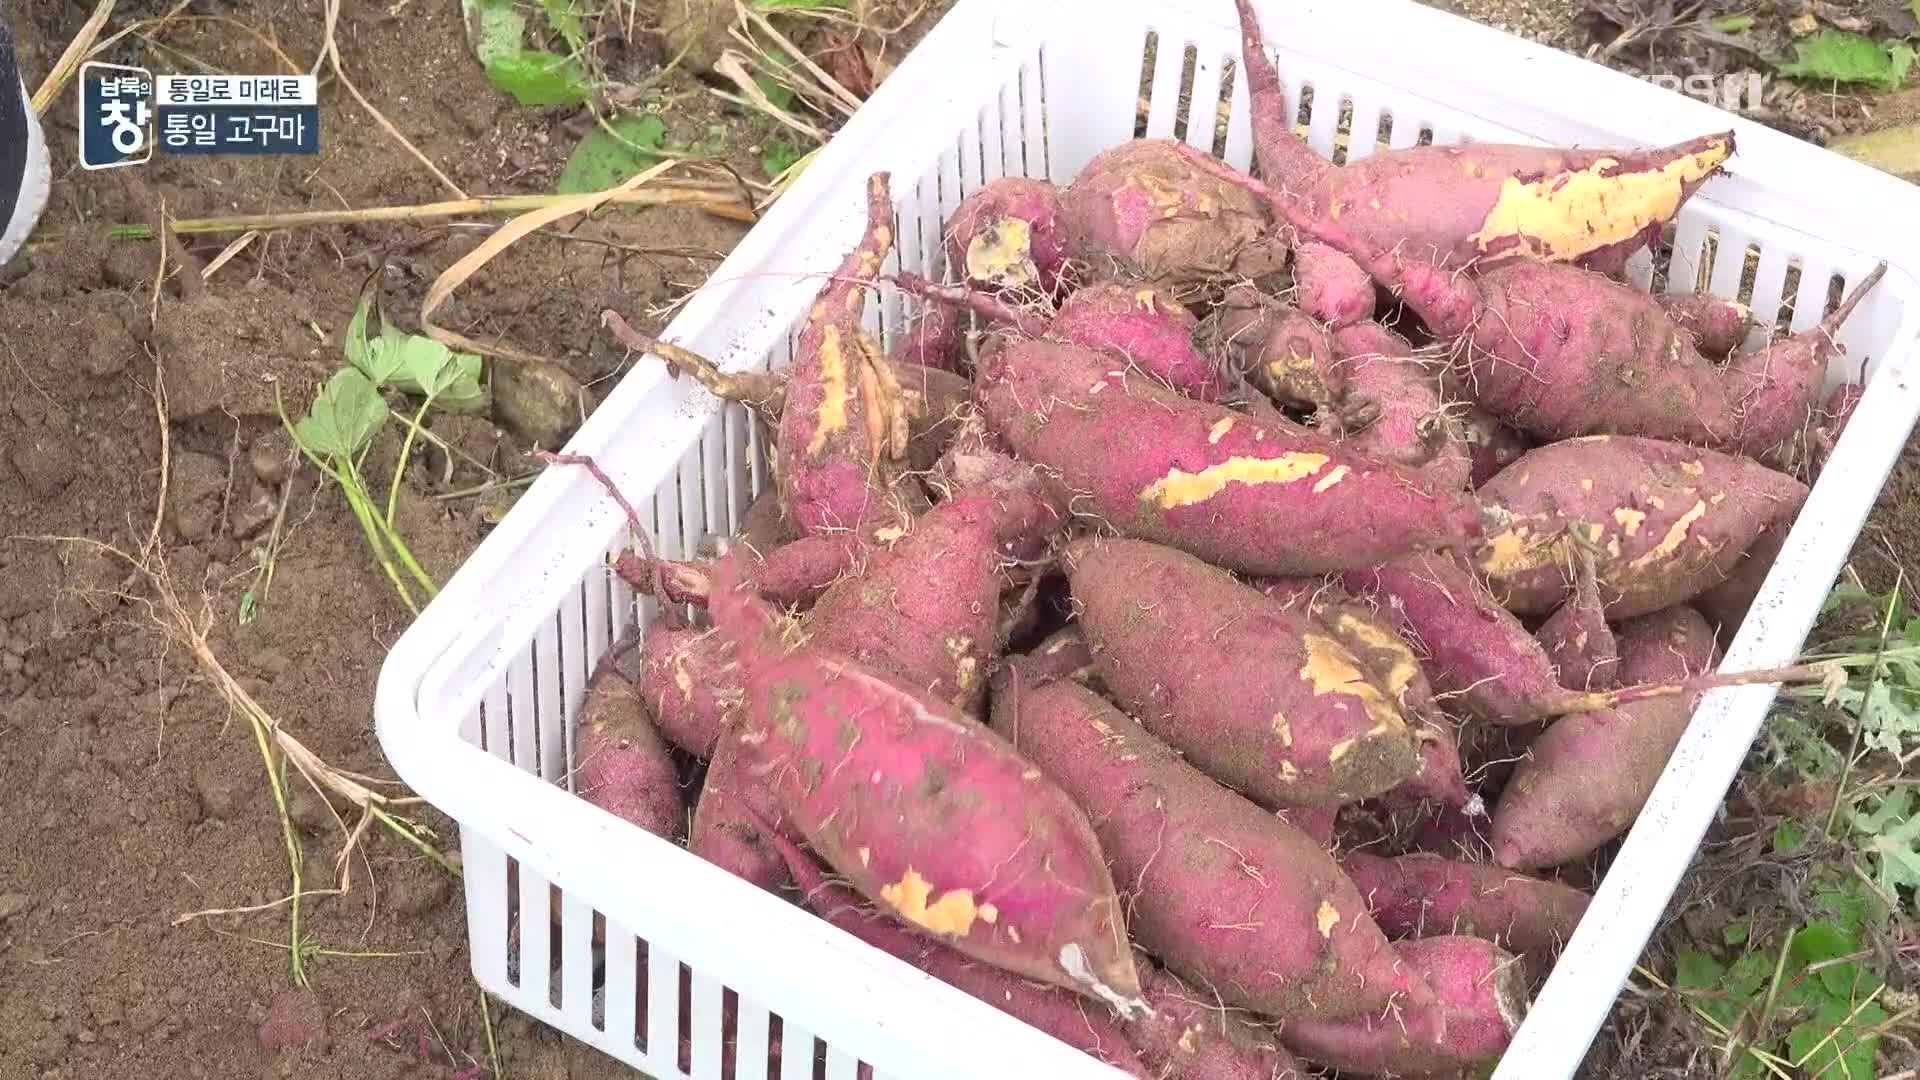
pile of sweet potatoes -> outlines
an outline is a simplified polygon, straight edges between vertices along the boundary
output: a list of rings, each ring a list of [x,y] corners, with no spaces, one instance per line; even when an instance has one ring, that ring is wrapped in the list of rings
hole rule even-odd
[[[1640,812],[1859,391],[1826,389],[1837,330],[1878,281],[1868,274],[1813,331],[1767,337],[1729,300],[1647,296],[1623,272],[1735,151],[1731,132],[1659,148],[1413,147],[1334,166],[1299,141],[1257,23],[1241,4],[1259,179],[1179,143],[1139,138],[1104,150],[1068,185],[1008,177],[974,191],[949,219],[934,274],[883,275],[894,232],[889,175],[870,178],[864,234],[806,313],[793,366],[776,379],[729,377],[682,357],[675,362],[771,425],[776,481],[720,550],[680,563],[632,552],[617,569],[635,589],[706,610],[698,625],[663,621],[621,645],[589,687],[574,763],[579,795],[1133,1075],[1157,1077],[1456,1076],[1500,1057],[1532,991],[1584,915],[1594,872]],[[915,298],[923,321],[886,349],[862,330],[867,288],[892,284]]]

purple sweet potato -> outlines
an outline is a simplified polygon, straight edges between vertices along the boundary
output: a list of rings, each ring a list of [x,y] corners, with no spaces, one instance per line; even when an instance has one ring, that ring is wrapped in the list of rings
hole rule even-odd
[[[1230,286],[1222,298],[1215,334],[1218,346],[1246,380],[1276,403],[1315,410],[1315,423],[1340,432],[1347,424],[1338,410],[1345,396],[1344,372],[1335,363],[1333,348],[1325,329],[1298,308],[1273,301],[1248,284]]]
[[[1415,357],[1413,347],[1399,335],[1369,319],[1338,330],[1331,335],[1331,347],[1348,390],[1354,399],[1369,402],[1375,417],[1365,428],[1345,435],[1350,446],[1375,459],[1418,470],[1444,490],[1465,490],[1470,486],[1473,459],[1467,434],[1444,402],[1439,377]]]
[[[772,603],[785,606],[810,606],[827,588],[860,565],[868,550],[868,543],[852,533],[827,533],[799,538],[766,551],[744,543],[735,546],[745,564],[742,571],[757,594]],[[705,604],[711,585],[712,560],[649,560],[629,550],[616,558],[612,569],[641,595],[660,597],[674,603]]]
[[[1712,625],[1723,648],[1729,647],[1770,573],[1791,528],[1791,521],[1782,521],[1766,528],[1744,552],[1725,580],[1695,597],[1690,603]]]
[[[1471,797],[1464,779],[1454,723],[1441,712],[1433,697],[1432,688],[1411,647],[1400,636],[1391,622],[1332,583],[1316,578],[1257,579],[1253,587],[1292,610],[1305,611],[1334,635],[1362,664],[1406,716],[1419,758],[1415,773],[1381,796],[1391,805],[1408,805],[1430,800],[1454,807],[1465,807]]]
[[[1396,1076],[1458,1071],[1496,1061],[1504,1053],[1525,1014],[1528,999],[1524,970],[1517,957],[1484,940],[1461,934],[1396,942],[1405,965],[1432,985],[1438,1002],[1426,1008],[1444,1018],[1444,1037],[1436,1041],[1420,1036],[1422,1016],[1413,1015],[1291,1020],[1280,1026],[1280,1040],[1305,1059],[1340,1070],[1341,1075]]]
[[[1130,1016],[1143,1010],[1124,914],[1101,848],[1083,810],[1003,739],[917,687],[869,670],[810,641],[789,648],[774,610],[742,587],[736,562],[730,554],[718,560],[709,608],[715,624],[735,644],[746,679],[746,696],[736,730],[783,821],[863,895],[896,917],[977,960],[1044,983],[1072,989]]]
[[[574,790],[585,800],[626,821],[668,839],[677,839],[684,827],[685,810],[670,750],[649,715],[632,670],[637,665],[629,652],[608,656],[589,680],[575,735]]]
[[[693,854],[765,890],[776,891],[789,882],[786,868],[773,841],[772,830],[790,828],[785,811],[772,798],[764,768],[755,756],[753,743],[744,741],[738,727],[724,729],[716,741],[691,822],[687,846]]]
[[[1263,805],[1330,808],[1385,792],[1413,776],[1420,764],[1405,714],[1386,677],[1376,675],[1330,631],[1305,612],[1291,610],[1216,567],[1174,548],[1129,539],[1081,538],[1068,545],[1063,561],[1102,683],[1115,700],[1157,737],[1171,743],[1204,771]]]
[[[1217,991],[1224,1003],[1271,1016],[1349,1017],[1399,1006],[1415,1008],[1432,1003],[1432,992],[1407,970],[1365,910],[1364,900],[1326,852],[1297,829],[1215,782],[1113,705],[1070,679],[1027,686],[1018,664],[998,672],[993,725],[1043,772],[1087,809],[1117,881],[1123,883],[1131,930],[1138,942],[1189,984]]]
[[[1533,445],[1526,438],[1492,415],[1476,407],[1469,406],[1461,411],[1458,419],[1468,446],[1472,464],[1470,484],[1476,489],[1526,453]]]
[[[1624,832],[1636,819],[1680,739],[1703,692],[1696,692],[1647,698],[1602,711],[1578,713],[1557,720],[1533,742],[1494,806],[1491,836],[1496,863],[1518,871],[1558,866],[1584,857]],[[1718,660],[1713,630],[1692,607],[1681,605],[1620,623],[1621,683],[1628,685],[1675,683],[1710,670]]]
[[[1162,290],[1105,282],[1077,289],[1067,297],[1048,326],[1047,335],[1052,340],[1095,349],[1127,360],[1143,372],[1200,401],[1217,401],[1221,397],[1221,380],[1213,362],[1195,347],[1194,338],[1198,323],[1189,310]]]
[[[1588,893],[1554,881],[1532,877],[1484,863],[1463,862],[1432,854],[1408,854],[1387,858],[1353,850],[1340,856],[1341,865],[1366,899],[1374,919],[1391,938],[1462,934],[1483,938],[1515,953],[1554,954],[1565,945],[1592,899]]]
[[[1572,694],[1559,685],[1547,654],[1514,614],[1505,609],[1466,563],[1450,553],[1424,552],[1342,575],[1347,588],[1356,595],[1374,597],[1378,606],[1422,659],[1422,666],[1439,693],[1455,698],[1473,715],[1494,724],[1526,724],[1552,715]]]
[[[1018,177],[1001,177],[988,182],[963,199],[944,228],[947,265],[968,283],[1002,292],[1053,297],[1061,285],[1068,255],[1061,209],[1062,190],[1045,181]]]
[[[1574,591],[1535,633],[1562,686],[1572,691],[1596,691],[1612,689],[1618,684],[1618,655],[1615,637],[1608,623],[1590,552],[1577,552]]]
[[[1338,168],[1320,158],[1295,136],[1283,88],[1249,0],[1238,0],[1256,155],[1266,183],[1303,197],[1317,216],[1331,216],[1373,248],[1384,250],[1402,245],[1409,256],[1454,270],[1464,265],[1488,265],[1507,255],[1582,262],[1601,270],[1621,267],[1735,151],[1732,131],[1655,149],[1581,149],[1504,144],[1432,145],[1380,151]]]
[[[1097,671],[1093,652],[1079,624],[1070,624],[1048,637],[1021,658],[1030,676],[1037,681],[1050,681],[1061,678],[1071,679],[1088,685],[1097,680]]]
[[[776,432],[777,484],[788,519],[805,535],[849,531],[860,537],[900,526],[906,514],[892,490],[898,469],[884,451],[889,425],[880,399],[881,379],[875,369],[886,364],[863,333],[864,288],[874,280],[894,242],[892,201],[888,173],[873,174],[866,185],[867,223],[861,241],[823,285],[801,331],[789,373]]]
[[[947,946],[906,929],[894,919],[874,910],[849,888],[826,878],[817,862],[789,840],[776,834],[773,841],[791,878],[804,896],[805,905],[827,922],[871,945],[1126,1073],[1144,1080],[1148,1076],[1136,1053],[1130,1025],[1117,1021],[1109,1010],[1089,1004],[1082,996],[1056,987],[1039,984],[1002,969],[976,961]],[[1155,1004],[1152,993],[1160,984],[1144,980],[1149,970],[1142,964],[1140,970],[1150,1006]],[[1138,1024],[1163,1023],[1158,1016]]]
[[[1722,361],[1743,344],[1752,326],[1751,311],[1747,305],[1703,293],[1687,294],[1656,294],[1655,299],[1679,328],[1689,336],[1700,354]]]
[[[1835,333],[1885,273],[1884,263],[1861,281],[1836,311],[1815,327],[1719,365],[1702,355],[1656,300],[1632,286],[1564,262],[1528,257],[1504,259],[1470,273],[1362,238],[1347,216],[1308,209],[1297,196],[1281,193],[1190,147],[1183,155],[1197,166],[1263,194],[1290,226],[1349,255],[1412,310],[1436,338],[1449,344],[1454,385],[1470,387],[1474,402],[1523,431],[1550,440],[1609,432],[1683,441],[1756,455],[1775,451],[1805,425],[1830,362],[1839,350]]]
[[[911,326],[897,338],[889,353],[889,360],[897,367],[919,367],[952,372],[961,371],[965,362],[964,345],[966,326],[963,314],[945,305],[932,304],[926,306],[912,321]]]
[[[664,736],[682,750],[699,758],[711,758],[722,731],[740,702],[740,678],[728,641],[714,630],[670,626],[665,620],[656,620],[648,626],[641,641],[638,690]]]
[[[1507,525],[1486,535],[1474,562],[1503,606],[1520,615],[1543,615],[1558,606],[1570,593],[1575,546],[1593,554],[1601,596],[1610,619],[1633,617],[1679,604],[1724,581],[1765,527],[1795,517],[1809,490],[1804,483],[1750,459],[1684,444],[1630,436],[1596,436],[1537,447],[1478,490],[1481,501],[1507,514]]]
[[[1298,246],[1294,253],[1293,273],[1298,306],[1313,318],[1336,329],[1371,319],[1377,305],[1377,295],[1373,281],[1362,268],[1347,256],[1323,244],[1308,242]]]
[[[776,488],[767,488],[755,497],[741,514],[735,530],[736,541],[760,552],[767,552],[799,539],[799,535],[783,515]]]
[[[976,396],[987,424],[1021,458],[1047,470],[1081,521],[1126,535],[1175,546],[1229,569],[1252,574],[1309,574],[1375,564],[1419,548],[1468,547],[1481,533],[1480,510],[1464,493],[1431,491],[1405,471],[1363,457],[1314,432],[1275,418],[1260,418],[1174,393],[1091,351],[1049,342],[1018,342],[982,358]]]
[[[1128,1034],[1142,1061],[1152,1069],[1157,1080],[1308,1080],[1306,1071],[1276,1040],[1268,1026],[1226,1006],[1214,995],[1192,987],[1164,969],[1144,960],[1138,962],[1144,993],[1154,1015],[1127,1025]]]
[[[1178,141],[1170,139],[1130,139],[1099,152],[1083,168],[1062,195],[1061,213],[1068,249],[1076,260],[1088,266],[1092,277],[1126,277],[1181,291],[1193,285],[1233,277],[1258,278],[1284,264],[1285,246],[1268,232],[1269,217],[1260,200],[1193,167],[1178,152]]]

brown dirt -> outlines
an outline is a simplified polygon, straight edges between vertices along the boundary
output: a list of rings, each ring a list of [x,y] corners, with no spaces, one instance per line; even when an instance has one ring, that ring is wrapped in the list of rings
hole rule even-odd
[[[174,217],[430,202],[449,194],[338,87],[326,87],[319,158],[158,159],[145,167],[90,174],[75,167],[71,91],[49,111],[56,194],[29,258],[0,285],[0,821],[0,1073],[0,1077],[447,1078],[488,1058],[456,881],[379,829],[358,848],[348,894],[307,899],[312,991],[290,990],[284,909],[175,922],[187,912],[272,903],[287,893],[289,868],[254,740],[178,645],[156,631],[141,587],[121,596],[126,568],[83,547],[34,538],[78,535],[136,551],[152,528],[160,483],[160,430],[154,414],[155,355],[167,388],[171,466],[161,549],[192,604],[206,598],[212,649],[284,725],[332,764],[387,776],[372,729],[370,700],[384,652],[409,616],[379,575],[341,498],[303,467],[286,482],[287,530],[271,592],[249,624],[236,617],[288,453],[272,408],[275,384],[296,412],[340,361],[339,339],[363,282],[378,272],[385,308],[409,329],[428,283],[486,235],[474,222],[265,233],[196,291],[170,280],[149,323],[156,246],[103,239],[107,225],[149,221],[162,203]],[[621,355],[597,329],[600,309],[617,305],[639,323],[695,285],[742,228],[691,212],[655,209],[569,226],[576,235],[634,246],[672,244],[676,252],[611,260],[605,245],[537,237],[519,244],[446,305],[444,324],[556,357],[594,400],[620,372]],[[350,78],[458,185],[476,194],[549,192],[582,128],[578,109],[524,109],[487,85],[467,50],[455,2],[343,4],[337,42]],[[399,524],[429,573],[444,580],[511,498],[434,498],[488,479],[478,468],[424,452],[408,471]],[[676,75],[650,90],[669,112],[669,142],[720,148],[743,173],[757,176],[766,124],[719,108],[695,81]],[[273,55],[231,23],[205,21],[168,28],[163,59],[128,38],[106,59],[180,71],[189,56],[230,72],[276,71]],[[508,1074],[549,1080],[632,1075],[523,1018],[494,1016]],[[256,5],[200,5],[272,38],[304,68],[320,51],[321,0],[273,0]],[[38,83],[92,5],[32,0],[13,19],[29,84]],[[1908,458],[1866,538],[1909,567],[1920,548],[1920,473]],[[525,440],[480,417],[436,420],[436,430],[504,478],[529,472]],[[296,799],[309,888],[328,888],[343,832],[317,798]],[[1463,13],[1553,38],[1564,2],[1502,5],[1460,0]],[[120,4],[112,26],[163,13],[172,4],[141,0]],[[388,441],[368,469],[383,491],[396,448]],[[203,266],[231,239],[215,235],[187,245]],[[642,49],[612,59],[640,71],[658,58]],[[421,814],[450,847],[450,822]]]

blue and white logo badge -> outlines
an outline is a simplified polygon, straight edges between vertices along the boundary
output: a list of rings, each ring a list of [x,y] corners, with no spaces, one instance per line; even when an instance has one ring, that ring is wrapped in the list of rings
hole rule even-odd
[[[84,169],[97,170],[144,163],[153,157],[155,79],[148,69],[87,61],[81,65],[79,92],[80,164]]]

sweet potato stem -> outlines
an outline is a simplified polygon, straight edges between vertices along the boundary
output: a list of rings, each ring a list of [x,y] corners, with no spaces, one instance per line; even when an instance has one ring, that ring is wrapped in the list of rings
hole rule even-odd
[[[620,344],[631,351],[654,354],[666,362],[670,373],[677,375],[683,371],[691,375],[716,397],[742,403],[768,419],[777,418],[784,405],[786,381],[783,377],[761,372],[725,373],[712,361],[696,352],[642,333],[629,325],[618,312],[608,309],[603,312],[602,321]]]
[[[961,286],[935,284],[917,273],[901,272],[887,279],[903,291],[934,303],[956,307],[994,323],[1007,325],[1023,336],[1037,339],[1046,333],[1048,321],[1045,316],[1009,303],[989,293]]]

